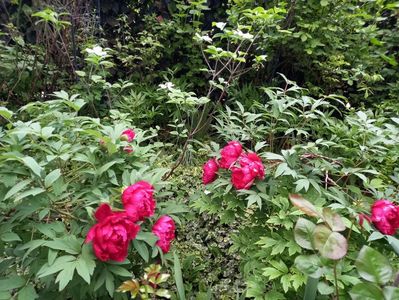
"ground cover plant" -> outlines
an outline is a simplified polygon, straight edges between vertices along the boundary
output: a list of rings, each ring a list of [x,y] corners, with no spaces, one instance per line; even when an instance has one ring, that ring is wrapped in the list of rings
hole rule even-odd
[[[4,1],[0,7],[0,299],[385,299],[399,299],[399,154],[398,25],[399,3],[395,1],[251,1],[243,0],[93,1]]]

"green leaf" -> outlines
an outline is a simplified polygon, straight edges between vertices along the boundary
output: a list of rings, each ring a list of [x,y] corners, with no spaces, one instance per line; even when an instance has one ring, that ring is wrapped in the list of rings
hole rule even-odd
[[[399,299],[399,288],[397,287],[390,286],[386,286],[385,288],[384,286],[383,292],[385,299],[386,300],[394,300]]]
[[[315,249],[314,248],[312,244],[313,229],[314,230],[316,225],[310,221],[306,219],[302,218],[299,218],[295,226],[294,231],[294,237],[297,244],[303,248],[311,250]]]
[[[181,266],[179,258],[176,252],[174,252],[174,275],[176,286],[180,300],[186,300],[184,284],[183,285],[183,280]]]
[[[265,158],[268,160],[272,160],[283,161],[285,160],[283,156],[281,155],[270,152],[266,152],[265,154]]]
[[[387,258],[383,255],[377,251],[372,248],[367,246],[363,246],[359,253],[355,263],[358,272],[361,277],[369,281],[382,285],[386,284],[391,279],[393,271]]]
[[[298,192],[302,190],[303,188],[306,191],[308,191],[310,185],[310,181],[308,179],[304,178],[302,179],[300,179],[295,182],[296,186],[296,187],[295,191]]]
[[[74,262],[65,263],[62,270],[57,276],[55,282],[58,283],[59,283],[59,291],[62,291],[73,278],[74,273],[76,266],[76,261],[72,261]]]
[[[31,284],[29,284],[24,287],[18,292],[18,300],[33,300],[38,298],[39,297],[33,285]]]
[[[144,232],[140,231],[137,235],[136,238],[137,240],[144,241],[151,247],[155,247],[154,246],[158,239],[159,238],[152,233],[150,232]]]
[[[76,262],[76,270],[80,277],[82,277],[89,285],[91,281],[91,276],[93,275],[96,264],[93,258],[94,257],[81,255],[77,261]]]
[[[276,178],[282,175],[288,170],[289,170],[288,164],[286,163],[281,163],[281,165],[280,163],[276,169],[274,177]]]
[[[370,283],[360,283],[356,285],[355,285],[349,293],[352,299],[353,300],[384,300],[384,296],[382,291],[379,287],[374,284]]]
[[[318,224],[314,230],[313,235],[313,240],[315,248],[319,250],[321,255],[327,258],[331,259],[336,260],[340,259],[346,255],[348,247],[347,240],[340,233],[331,231],[328,227],[322,224]]]
[[[320,3],[321,7],[322,5],[323,7],[328,5],[329,3],[329,1],[327,0],[321,0]]]
[[[37,272],[38,278],[41,278],[58,272],[64,268],[66,264],[76,260],[76,257],[69,255],[64,256],[58,257],[52,265],[47,264],[43,265],[39,271]]]
[[[317,290],[318,288],[319,278],[316,278],[309,276],[307,280],[307,281],[305,289],[304,300],[312,300],[316,299]]]
[[[323,217],[324,221],[328,224],[331,229],[331,230],[341,232],[339,231],[343,231],[347,228],[346,227],[341,217],[336,213],[331,210],[331,208],[324,208],[323,211]]]
[[[260,210],[262,207],[262,200],[260,196],[256,194],[254,195],[249,195],[247,198],[248,201],[247,206],[248,208],[255,203],[257,203]]]
[[[37,163],[35,159],[29,156],[24,156],[26,157],[21,158],[21,161],[28,167],[32,170],[34,174],[35,174],[39,177],[41,177],[41,173],[43,172],[43,168]]]
[[[290,193],[289,198],[293,205],[300,209],[303,212],[307,215],[310,216],[316,217],[320,217],[320,215],[315,206],[307,200],[302,197],[301,195],[295,194],[291,194]]]
[[[375,232],[372,232],[367,241],[369,242],[384,238],[384,235],[378,231],[373,231]]]
[[[9,121],[13,114],[14,113],[6,108],[7,107],[0,106],[0,116],[7,120],[8,121]]]
[[[29,190],[27,190],[23,192],[17,196],[15,198],[14,202],[17,202],[29,196],[35,196],[41,193],[45,192],[46,191],[42,188],[40,188],[36,187],[38,188],[33,188]]]
[[[315,278],[319,278],[322,274],[323,270],[320,265],[321,265],[320,259],[317,255],[313,254],[314,255],[300,255],[296,257],[295,261],[295,265],[298,270],[307,275]]]
[[[86,243],[82,245],[82,251],[81,256],[84,260],[86,264],[89,271],[90,275],[92,275],[96,266],[96,259],[92,251],[92,245]]]
[[[399,240],[396,238],[392,236],[386,236],[386,238],[391,246],[392,248],[399,257]]]
[[[55,169],[45,177],[45,187],[47,188],[51,186],[61,175],[61,173],[60,169]]]
[[[20,237],[15,233],[11,232],[6,232],[1,235],[1,240],[5,242],[21,241]]]
[[[63,238],[58,238],[51,241],[46,242],[45,245],[46,246],[53,249],[60,250],[64,251],[71,254],[79,254],[81,250],[81,242],[78,241],[75,236],[67,236]]]
[[[58,255],[58,251],[51,249],[49,249],[48,252],[48,265],[52,265],[54,262]]]
[[[78,76],[82,77],[86,76],[86,73],[84,71],[76,70],[75,72]]]
[[[110,265],[106,268],[110,271],[116,275],[124,277],[128,277],[132,278],[132,273],[126,269],[120,266],[114,265]]]
[[[115,281],[113,274],[108,271],[106,271],[105,280],[105,285],[108,292],[111,298],[113,298],[113,295],[115,290],[114,279]]]
[[[20,191],[32,182],[31,178],[26,180],[24,180],[18,183],[10,189],[7,193],[4,198],[4,200],[6,200],[14,195]]]
[[[18,250],[23,250],[28,249],[25,253],[23,257],[23,260],[34,250],[39,247],[46,243],[46,240],[33,240],[29,242],[19,247],[18,246]]]
[[[17,276],[13,276],[8,278],[2,279],[0,279],[0,291],[9,291],[14,289],[19,288],[25,285],[26,281],[23,277]]]
[[[322,295],[329,295],[333,293],[334,293],[335,289],[334,287],[323,281],[322,281],[318,283],[318,292]]]
[[[133,239],[133,245],[134,247],[145,262],[148,262],[149,260],[149,252],[147,247],[145,243],[141,241],[135,239],[134,241]]]
[[[269,280],[272,280],[277,278],[283,275],[284,273],[277,269],[272,267],[265,267],[267,268],[263,268],[263,272],[262,275],[266,277],[268,277]]]

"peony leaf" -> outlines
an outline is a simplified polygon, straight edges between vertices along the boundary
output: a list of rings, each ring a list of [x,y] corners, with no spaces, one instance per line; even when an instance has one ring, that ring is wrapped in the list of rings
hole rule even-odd
[[[133,240],[133,245],[134,247],[145,262],[148,262],[149,260],[149,253],[148,249],[146,245],[143,241],[140,241],[136,239],[137,240]]]

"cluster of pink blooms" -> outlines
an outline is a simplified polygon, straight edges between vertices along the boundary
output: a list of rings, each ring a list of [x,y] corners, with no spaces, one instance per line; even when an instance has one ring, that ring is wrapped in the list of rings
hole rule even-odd
[[[120,140],[125,141],[129,142],[128,143],[132,142],[135,137],[136,134],[135,133],[132,129],[126,129],[121,133]],[[133,147],[130,145],[128,145],[123,148],[123,150],[128,154],[133,152]],[[103,146],[105,145],[105,141],[102,139],[100,139],[99,143],[102,147]]]
[[[103,261],[113,260],[118,261],[123,261],[127,256],[130,242],[135,239],[140,229],[140,223],[154,214],[156,203],[153,197],[154,190],[152,185],[145,181],[140,181],[124,189],[122,196],[122,203],[124,207],[124,211],[112,211],[111,207],[107,204],[101,204],[95,213],[95,218],[97,222],[89,231],[86,238],[86,243],[92,242],[94,252],[97,258]],[[159,218],[152,227],[152,233],[158,237],[157,244],[165,254],[170,250],[171,243],[175,237],[175,223],[171,217],[164,215]]]
[[[374,225],[381,233],[389,235],[394,235],[399,228],[399,207],[390,201],[385,199],[380,199],[375,201],[371,208],[371,217],[363,214],[360,215],[360,225],[364,224],[363,223],[363,219],[365,219]]]
[[[244,152],[241,144],[237,141],[230,141],[220,152],[221,156],[220,160],[213,158],[206,162],[203,167],[203,175],[202,180],[204,184],[212,183],[217,177],[218,168],[226,169],[231,171],[231,181],[233,185],[237,190],[244,189],[250,189],[256,178],[263,180],[265,175],[263,163],[257,154],[252,152]]]
[[[136,134],[135,133],[132,129],[127,129],[123,131],[121,135],[121,140],[122,140],[126,141],[130,143],[134,139]],[[123,150],[127,153],[129,153],[133,152],[133,147],[130,145],[126,145]]]

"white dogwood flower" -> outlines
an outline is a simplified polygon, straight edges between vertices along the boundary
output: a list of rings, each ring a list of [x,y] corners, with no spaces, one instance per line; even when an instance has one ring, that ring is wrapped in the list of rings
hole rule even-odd
[[[92,54],[100,57],[104,57],[107,56],[107,52],[103,50],[104,49],[100,46],[97,46],[97,45],[92,48],[87,48],[85,49],[88,54]]]
[[[215,22],[215,27],[220,28],[218,29],[223,30],[225,28],[226,24],[227,23],[221,22],[217,22],[216,24]]]
[[[171,82],[166,82],[163,84],[159,84],[159,87],[162,89],[166,89],[170,91],[174,86],[175,85]]]

